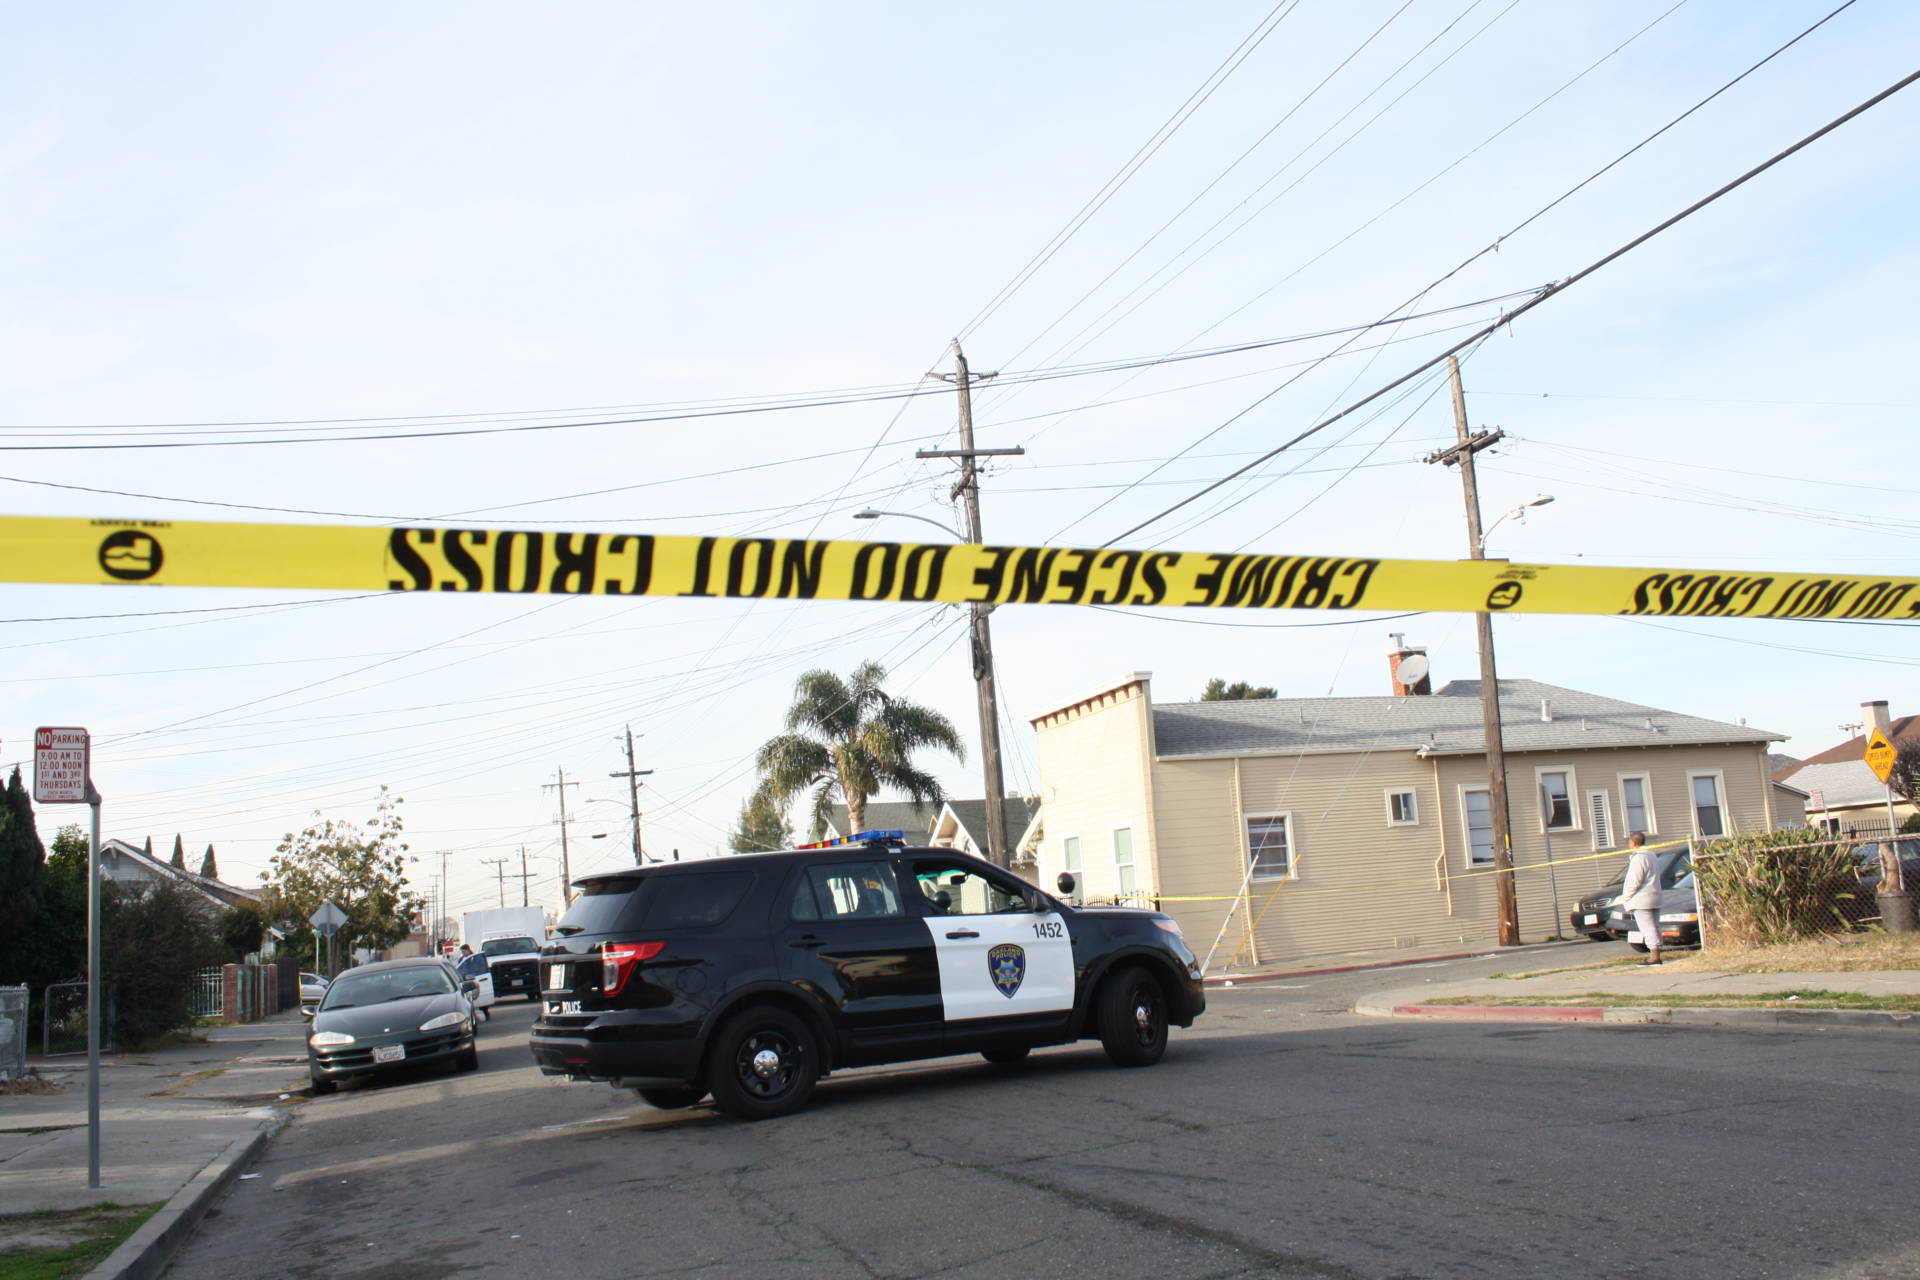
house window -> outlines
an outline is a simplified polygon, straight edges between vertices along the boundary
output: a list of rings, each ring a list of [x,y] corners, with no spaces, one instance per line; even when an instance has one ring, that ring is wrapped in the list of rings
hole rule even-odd
[[[1386,792],[1387,820],[1389,825],[1413,825],[1418,823],[1416,792],[1410,790],[1390,790]]]
[[[1249,815],[1246,821],[1249,853],[1254,875],[1264,877],[1289,877],[1293,875],[1293,846],[1289,814]]]
[[[1619,779],[1623,804],[1624,829],[1628,834],[1639,832],[1650,835],[1656,831],[1649,776],[1644,774],[1622,774]]]
[[[1562,770],[1536,770],[1540,796],[1540,810],[1546,831],[1574,830],[1578,826],[1571,797],[1569,772]]]
[[[1689,779],[1694,815],[1695,834],[1703,838],[1712,838],[1724,835],[1727,829],[1721,774],[1717,771],[1690,774]]]
[[[1494,853],[1492,808],[1490,792],[1484,788],[1462,790],[1463,817],[1468,839],[1470,866],[1493,865]]]
[[[1081,841],[1078,835],[1061,839],[1064,871],[1074,874],[1075,888],[1068,898],[1075,905],[1081,905],[1085,899],[1085,888],[1081,862]]]
[[[1117,893],[1130,896],[1135,890],[1135,872],[1133,842],[1131,828],[1116,828],[1113,832],[1113,848],[1116,872]]]
[[[1611,848],[1615,842],[1612,830],[1609,795],[1603,788],[1587,792],[1589,822],[1594,848],[1598,850]]]

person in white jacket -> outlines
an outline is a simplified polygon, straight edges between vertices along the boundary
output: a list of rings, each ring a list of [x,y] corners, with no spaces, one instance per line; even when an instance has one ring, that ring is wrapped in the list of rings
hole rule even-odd
[[[1629,844],[1632,853],[1625,876],[1620,902],[1622,909],[1633,916],[1641,936],[1649,949],[1643,964],[1657,965],[1661,963],[1661,937],[1659,929],[1659,912],[1661,896],[1657,861],[1652,851],[1645,848],[1645,833],[1636,831],[1630,835]]]

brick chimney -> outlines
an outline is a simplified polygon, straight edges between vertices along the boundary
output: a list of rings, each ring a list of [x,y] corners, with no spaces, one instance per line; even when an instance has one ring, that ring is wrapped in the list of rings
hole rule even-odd
[[[1390,676],[1394,696],[1429,695],[1432,689],[1425,648],[1405,645],[1404,633],[1389,633],[1392,644],[1389,654]],[[1419,659],[1409,670],[1416,677],[1409,681],[1402,678],[1402,668],[1410,659]]]

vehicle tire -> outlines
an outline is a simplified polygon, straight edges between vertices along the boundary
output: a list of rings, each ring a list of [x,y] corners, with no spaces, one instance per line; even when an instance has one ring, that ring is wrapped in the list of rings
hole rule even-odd
[[[705,1081],[718,1109],[744,1120],[762,1120],[789,1114],[804,1106],[819,1075],[819,1060],[815,1036],[805,1023],[792,1013],[771,1006],[745,1009],[729,1018],[715,1035],[709,1049]]]
[[[671,1086],[643,1087],[632,1087],[632,1092],[639,1098],[655,1108],[671,1110],[690,1108],[706,1098],[706,1090],[695,1086],[675,1087]]]
[[[1599,943],[1609,942],[1613,940],[1613,935],[1606,932],[1596,932],[1585,935],[1589,941]]]
[[[982,1052],[982,1056],[987,1062],[999,1065],[1015,1064],[1026,1059],[1031,1051],[1029,1046],[990,1049]]]
[[[1165,995],[1159,983],[1145,969],[1131,965],[1107,977],[1097,996],[1095,1025],[1109,1060],[1119,1067],[1151,1066],[1164,1054],[1168,1033]]]
[[[315,1075],[310,1075],[310,1095],[319,1096],[334,1094],[338,1089],[338,1082]]]
[[[1631,950],[1637,953],[1645,953],[1650,950],[1647,944],[1638,942],[1629,942],[1628,945]]]
[[[455,1059],[455,1071],[463,1073],[477,1070],[479,1063],[477,1045],[470,1045],[466,1051]]]

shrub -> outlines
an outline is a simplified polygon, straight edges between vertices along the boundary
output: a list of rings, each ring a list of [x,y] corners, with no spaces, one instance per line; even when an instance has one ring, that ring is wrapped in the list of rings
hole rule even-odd
[[[1810,827],[1728,838],[1707,842],[1693,862],[1704,917],[1702,933],[1705,946],[1761,946],[1845,931],[1849,926],[1848,906],[1856,903],[1860,891],[1856,864],[1849,845]]]
[[[161,883],[130,890],[111,884],[103,901],[102,966],[113,1003],[115,1040],[122,1049],[138,1049],[193,1024],[193,1003],[200,970],[224,962],[226,950],[214,925],[192,894],[177,886]]]

